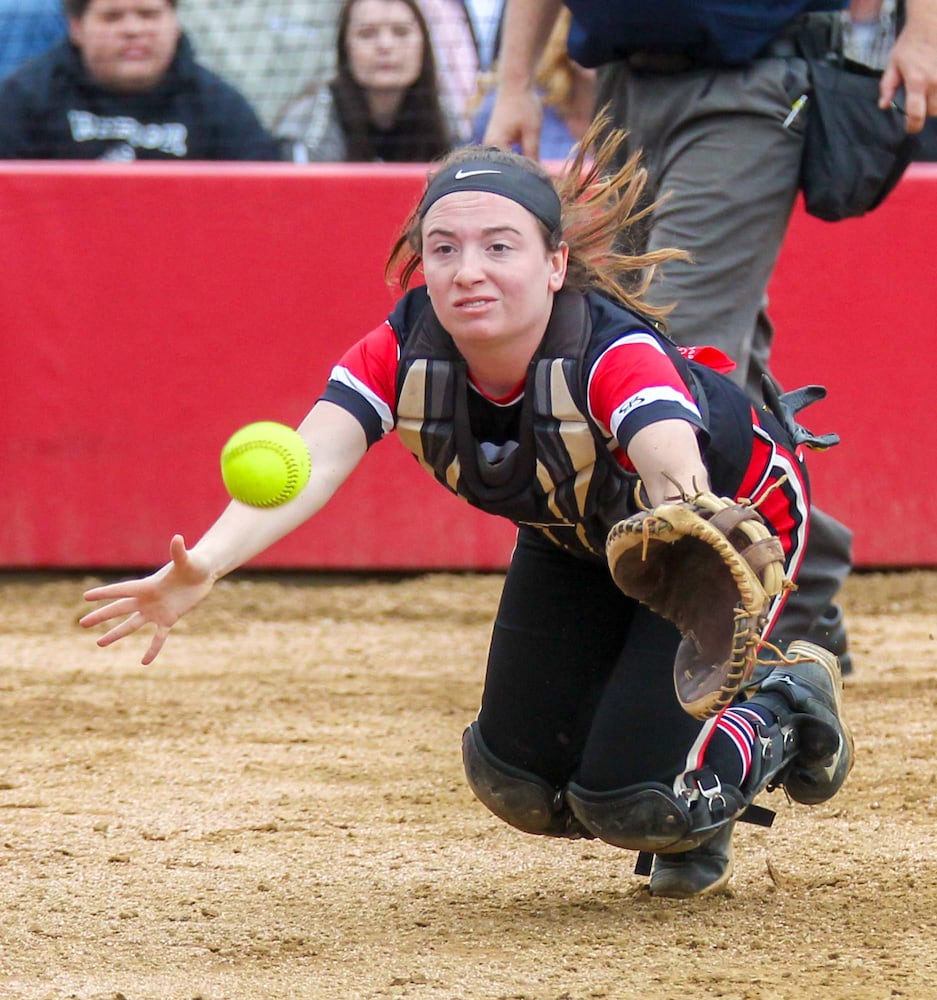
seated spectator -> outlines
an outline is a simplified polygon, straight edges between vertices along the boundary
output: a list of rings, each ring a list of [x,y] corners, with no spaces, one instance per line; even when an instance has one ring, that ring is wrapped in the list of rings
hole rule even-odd
[[[442,155],[451,147],[453,130],[448,124],[439,95],[434,54],[426,21],[416,0],[345,0],[339,19],[337,46],[337,74],[330,83],[313,87],[287,107],[274,133],[288,144],[291,158],[297,162],[324,161],[367,162],[429,161]]]
[[[65,0],[70,36],[45,54],[21,67],[0,84],[0,158],[133,160],[137,159],[242,160],[278,160],[279,146],[265,130],[242,95],[222,79],[198,64],[176,18],[176,0]]]
[[[336,40],[341,0],[279,0],[275,5],[268,0],[240,0],[235,5],[226,0],[185,0],[179,12],[183,27],[193,43],[199,61],[239,87],[267,126],[273,126],[281,113],[304,89],[329,82],[336,73]],[[440,72],[439,81],[441,99],[448,115],[459,128],[459,138],[466,141],[472,128],[467,106],[475,94],[481,62],[476,37],[481,37],[472,6],[465,0],[419,0],[429,31]],[[496,4],[499,11],[502,0],[484,0]]]
[[[558,18],[538,66],[537,81],[543,106],[543,124],[540,140],[539,156],[541,160],[564,160],[592,122],[595,111],[596,89],[596,75],[594,70],[584,68],[570,58],[567,47],[567,41],[571,19],[570,11],[565,7]],[[493,72],[484,76],[480,82],[481,101],[473,121],[472,142],[482,143],[496,95],[494,84],[495,76]]]
[[[44,53],[56,42],[65,37],[67,28],[60,0],[0,0],[0,79],[4,78],[26,61]]]

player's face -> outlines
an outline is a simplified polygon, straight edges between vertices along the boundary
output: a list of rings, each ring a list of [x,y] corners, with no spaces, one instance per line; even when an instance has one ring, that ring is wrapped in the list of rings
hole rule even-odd
[[[536,218],[522,206],[503,196],[485,192],[458,192],[440,198],[427,212],[422,224],[422,262],[427,288],[438,318],[459,347],[503,344],[507,341],[521,341],[533,351],[541,340],[551,314],[554,294],[561,289],[566,275],[567,245],[553,252],[547,249],[542,228]]]
[[[70,19],[69,33],[72,40],[81,51],[84,64],[90,75],[100,84],[114,91],[130,93],[151,89],[163,78],[174,56],[180,33],[180,28],[176,12],[168,0],[92,0],[82,17]]]
[[[419,24],[413,11],[400,0],[359,0],[351,9],[346,39],[347,54],[352,74],[358,84],[367,90],[388,91],[406,90],[418,79],[423,59],[423,40]]]

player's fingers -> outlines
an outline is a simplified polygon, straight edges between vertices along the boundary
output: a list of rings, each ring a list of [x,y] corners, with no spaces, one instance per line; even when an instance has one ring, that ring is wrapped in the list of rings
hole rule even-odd
[[[144,665],[148,665],[153,662],[159,653],[163,646],[169,633],[169,628],[159,627],[156,632],[148,649],[140,662]]]
[[[97,645],[101,647],[105,647],[137,631],[148,622],[146,617],[138,612],[135,612],[118,625],[111,629],[97,640]]]
[[[79,619],[79,624],[85,627],[91,627],[120,616],[130,614],[136,611],[137,603],[135,598],[125,597],[90,612]],[[88,600],[102,599],[92,597]]]
[[[134,596],[139,588],[137,583],[133,581],[124,581],[90,588],[83,593],[84,600],[90,602],[102,600],[111,600],[119,598],[126,598]]]

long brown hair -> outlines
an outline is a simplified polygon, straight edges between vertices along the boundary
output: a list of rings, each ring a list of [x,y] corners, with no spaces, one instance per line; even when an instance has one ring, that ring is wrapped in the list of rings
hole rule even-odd
[[[551,179],[562,204],[561,224],[552,232],[541,223],[547,251],[554,251],[564,241],[569,247],[565,288],[581,291],[595,290],[652,319],[661,320],[673,307],[649,305],[643,298],[658,268],[670,260],[690,258],[684,251],[670,248],[631,253],[620,248],[638,240],[629,240],[629,233],[636,233],[657,204],[642,200],[648,179],[638,152],[630,155],[620,167],[614,167],[627,133],[612,127],[604,111],[598,115],[557,176]],[[417,203],[392,248],[385,269],[385,277],[405,290],[422,263],[422,224]],[[452,152],[441,161],[438,170],[463,160],[513,163],[538,176],[550,179],[548,172],[537,161],[494,147],[464,146]]]
[[[392,150],[391,160],[422,162],[433,160],[450,150],[451,144],[438,86],[436,61],[427,22],[416,0],[396,0],[407,6],[415,16],[423,41],[423,59],[418,77],[405,93],[394,129],[397,149]],[[352,8],[358,0],[345,0],[339,15],[337,43],[337,73],[330,86],[347,145],[346,160],[352,162],[372,162],[377,156],[369,135],[370,118],[365,91],[352,75],[348,53],[347,38]]]

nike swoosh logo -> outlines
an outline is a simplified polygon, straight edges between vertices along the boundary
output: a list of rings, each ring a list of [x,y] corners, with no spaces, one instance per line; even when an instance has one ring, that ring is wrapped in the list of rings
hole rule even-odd
[[[465,179],[473,176],[485,174],[498,174],[503,173],[499,170],[495,169],[485,169],[467,170],[459,169],[454,176],[455,179]]]

